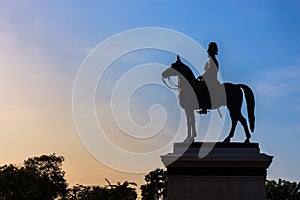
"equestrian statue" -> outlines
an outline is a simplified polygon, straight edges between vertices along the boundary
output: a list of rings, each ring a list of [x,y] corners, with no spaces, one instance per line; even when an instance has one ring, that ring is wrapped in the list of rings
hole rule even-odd
[[[179,104],[185,111],[187,122],[187,137],[184,142],[194,142],[197,135],[195,125],[195,111],[200,114],[206,114],[207,110],[218,109],[222,106],[226,106],[229,112],[232,124],[229,134],[223,142],[229,143],[234,134],[237,122],[241,123],[244,129],[246,136],[244,143],[250,143],[251,134],[250,134],[247,121],[242,114],[241,110],[243,101],[243,93],[244,93],[247,105],[248,121],[249,121],[250,129],[253,133],[255,125],[255,118],[254,114],[255,102],[253,91],[246,85],[242,84],[224,83],[220,83],[217,78],[217,74],[219,70],[219,65],[215,55],[218,55],[218,48],[216,42],[211,42],[208,47],[208,60],[204,68],[204,74],[196,78],[190,68],[181,61],[179,56],[177,56],[177,60],[162,73],[163,82],[170,88],[175,89],[174,87],[168,86],[165,80],[166,79],[170,80],[171,76],[178,76],[178,83],[176,88],[178,91]]]

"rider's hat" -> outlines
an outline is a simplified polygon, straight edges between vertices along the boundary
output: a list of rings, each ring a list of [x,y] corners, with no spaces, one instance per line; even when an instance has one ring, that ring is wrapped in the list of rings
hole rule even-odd
[[[218,48],[216,43],[214,42],[210,42],[208,46],[208,50],[207,51],[208,53],[218,55]]]

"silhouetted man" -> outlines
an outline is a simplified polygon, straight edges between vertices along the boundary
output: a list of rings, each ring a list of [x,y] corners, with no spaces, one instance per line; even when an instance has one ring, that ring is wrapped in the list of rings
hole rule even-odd
[[[216,55],[218,55],[218,48],[216,43],[214,42],[210,42],[208,46],[208,51],[207,49],[209,59],[206,63],[204,67],[204,73],[200,76],[197,79],[200,81],[205,81],[205,83],[209,91],[211,98],[213,93],[217,91],[213,88],[219,87],[220,83],[217,78],[217,76],[219,68],[219,64],[216,58]],[[207,108],[203,108],[199,111],[197,111],[197,113],[202,114],[207,114]]]

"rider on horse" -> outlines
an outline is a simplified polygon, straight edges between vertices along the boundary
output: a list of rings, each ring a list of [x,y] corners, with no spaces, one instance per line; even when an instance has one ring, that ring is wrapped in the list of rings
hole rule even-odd
[[[212,97],[216,95],[213,94],[215,93],[219,90],[216,89],[220,86],[220,83],[217,78],[217,76],[219,69],[219,64],[216,58],[216,55],[218,55],[218,48],[216,43],[214,42],[210,42],[208,46],[208,50],[207,51],[209,60],[206,63],[204,67],[204,73],[200,76],[197,79],[200,81],[205,81],[205,84],[209,91],[209,95]],[[201,110],[197,111],[197,113],[202,114],[207,114],[207,108],[202,108]]]

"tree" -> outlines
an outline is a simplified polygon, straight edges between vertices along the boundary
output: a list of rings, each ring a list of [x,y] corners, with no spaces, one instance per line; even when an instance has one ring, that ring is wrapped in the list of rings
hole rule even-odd
[[[279,179],[278,182],[274,181],[275,180],[267,181],[266,184],[267,198],[271,200],[299,200],[300,198],[300,183],[286,181],[286,180]]]
[[[135,190],[136,189],[129,186],[132,185],[136,186],[136,183],[130,183],[126,181],[123,183],[118,182],[117,185],[113,185],[108,181],[109,185],[107,186],[102,187],[98,186],[90,186],[76,185],[69,189],[67,197],[67,199],[72,200],[136,200],[137,196],[137,194]]]
[[[53,153],[54,154],[47,155],[43,155],[38,157],[28,158],[29,159],[24,161],[24,166],[26,169],[31,171],[41,179],[39,181],[40,191],[42,191],[42,199],[46,200],[51,199],[53,199],[59,196],[63,197],[66,195],[67,191],[67,183],[64,177],[65,173],[62,169],[62,162],[64,161],[64,157],[62,156],[57,156]]]
[[[39,199],[48,200],[53,199],[58,197],[63,198],[67,191],[67,184],[64,178],[64,172],[61,167],[64,160],[63,156],[57,156],[54,154],[49,155],[43,155],[39,157],[34,157],[24,161],[24,166],[20,167],[17,167],[13,165],[5,165],[0,168],[0,199],[19,200],[41,200]]]
[[[106,200],[110,199],[111,194],[110,196],[109,190],[105,187],[95,186],[88,186],[78,185],[78,184],[72,187],[73,188],[68,189],[68,193],[67,198],[69,200]]]
[[[167,173],[165,170],[161,169],[157,169],[153,171],[152,171],[145,176],[145,178],[146,184],[141,186],[142,198],[144,200],[160,200],[167,199]]]
[[[136,189],[128,186],[132,185],[137,186],[137,184],[133,182],[130,182],[126,181],[121,184],[120,182],[117,182],[117,185],[111,185],[109,181],[106,179],[109,184],[110,194],[111,195],[110,198],[112,200],[136,200],[137,196],[137,194],[135,190]]]
[[[34,200],[41,199],[41,193],[38,188],[39,187],[38,182],[39,184],[39,177],[34,174],[23,167],[19,168],[16,167],[12,165],[5,165],[1,167],[0,168],[0,199],[19,200]]]

